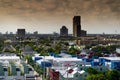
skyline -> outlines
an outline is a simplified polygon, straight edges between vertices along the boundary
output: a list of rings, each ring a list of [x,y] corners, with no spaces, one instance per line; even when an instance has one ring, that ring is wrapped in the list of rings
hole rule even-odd
[[[37,31],[40,33],[47,33],[60,32],[60,28],[64,25],[70,30],[67,32],[71,33],[73,32],[72,27],[73,29],[73,24],[72,20],[74,16],[78,15],[81,16],[81,27],[89,33],[95,33],[116,34],[120,34],[120,15],[119,17],[120,11],[120,4],[119,6],[120,1],[118,0],[73,0],[59,0],[61,1],[55,0],[0,0],[0,32],[1,32],[5,33],[6,31],[11,32],[16,32],[18,28],[24,28],[27,30],[25,31],[32,32]]]

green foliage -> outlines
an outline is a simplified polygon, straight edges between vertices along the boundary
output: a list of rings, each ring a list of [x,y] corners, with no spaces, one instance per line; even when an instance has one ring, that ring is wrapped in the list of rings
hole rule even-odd
[[[54,49],[52,48],[50,48],[46,51],[50,52],[54,52]]]
[[[34,61],[33,63],[32,56],[28,55],[27,56],[28,64],[29,64],[33,65]]]
[[[59,54],[61,50],[61,49],[60,45],[55,45],[54,49],[54,53],[57,54]]]
[[[36,51],[39,53],[43,50],[45,49],[41,47],[38,48],[35,48],[35,52]]]
[[[11,76],[12,74],[9,66],[8,68],[8,76]]]
[[[34,70],[38,73],[39,73],[39,75],[43,74],[43,70],[39,65],[35,64],[34,66]]]
[[[71,46],[71,48],[69,48],[68,53],[72,55],[76,55],[74,54],[79,51],[80,50],[78,50],[75,48],[73,47],[75,46]]]
[[[21,76],[24,76],[25,73],[22,71],[21,72]]]
[[[106,49],[111,53],[115,52],[116,48],[119,47],[120,47],[119,45],[113,45],[111,46],[107,46]]]
[[[107,71],[106,74],[106,80],[119,80],[120,78],[120,72],[116,70],[109,70],[111,71]]]
[[[33,60],[32,61],[32,56],[27,56],[28,64],[30,64],[39,75],[43,74],[43,70],[39,65],[35,64]]]
[[[105,80],[105,76],[102,74],[96,74],[94,75],[90,75],[85,79],[88,80]]]
[[[64,42],[64,45],[69,46],[69,43],[68,42]]]
[[[48,51],[47,50],[43,50],[40,52],[40,56],[48,56]]]
[[[116,48],[119,47],[120,47],[119,45],[113,45],[111,46],[105,46],[107,47],[103,46],[97,46],[93,48],[92,49],[93,52],[95,52],[95,56],[97,56],[101,57],[103,55],[100,53],[104,53],[109,54],[115,52]]]
[[[95,69],[91,67],[90,67],[86,69],[87,70],[85,71],[91,75],[96,74],[100,74],[98,73],[100,72]]]
[[[86,80],[119,80],[120,78],[120,71],[114,70],[110,70],[103,73],[98,71],[97,70],[92,68],[88,68],[86,71],[88,72],[89,76],[87,76]]]
[[[95,46],[95,44],[87,44],[85,47],[85,49],[89,49],[93,47],[91,46]]]
[[[1,38],[0,41],[0,54],[2,50],[4,45],[4,42]]]

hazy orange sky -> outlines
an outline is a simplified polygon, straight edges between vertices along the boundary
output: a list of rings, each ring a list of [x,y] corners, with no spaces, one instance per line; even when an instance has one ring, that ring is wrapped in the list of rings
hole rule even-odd
[[[64,25],[69,29],[69,33],[72,33],[72,20],[73,16],[78,15],[80,15],[82,19],[82,29],[87,30],[89,34],[90,33],[114,33],[120,34],[120,0],[0,0],[0,32],[4,32],[5,33],[6,31],[11,32],[16,32],[17,28],[25,28],[26,30],[27,31],[32,32],[37,31],[40,33],[50,33],[54,32],[54,31],[59,33],[59,29]]]

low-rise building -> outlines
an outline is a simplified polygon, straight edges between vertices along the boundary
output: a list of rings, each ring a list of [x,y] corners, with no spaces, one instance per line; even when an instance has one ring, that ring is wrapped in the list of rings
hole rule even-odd
[[[54,75],[58,72],[60,73],[56,75],[58,76],[59,75],[58,79],[56,80],[69,80],[67,79],[72,80],[85,80],[85,79],[87,76],[88,75],[86,71],[85,73],[86,69],[87,69],[91,67],[98,70],[99,71],[100,71],[104,72],[108,70],[115,69],[120,70],[120,57],[94,57],[90,58],[86,57],[82,58],[81,56],[81,58],[75,57],[72,56],[64,53],[57,55],[53,53],[50,53],[50,56],[43,56],[35,55],[33,58],[33,60],[41,66],[45,65],[44,66],[43,68],[48,68],[52,69],[52,73],[51,71],[49,76],[50,78],[50,80],[55,80],[53,79],[57,78],[52,76]]]
[[[30,76],[28,77],[33,76],[35,77],[33,68],[31,66],[24,62],[21,62],[20,57],[15,55],[16,54],[0,54],[0,80],[28,80],[26,75],[28,75]],[[32,79],[32,80],[36,80],[34,79],[36,78]]]

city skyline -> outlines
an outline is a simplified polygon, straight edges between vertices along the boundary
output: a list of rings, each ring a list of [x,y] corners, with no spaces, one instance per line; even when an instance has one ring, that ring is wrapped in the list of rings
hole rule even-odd
[[[0,32],[1,32],[5,33],[6,31],[11,32],[16,32],[18,28],[24,28],[27,30],[25,31],[32,32],[37,31],[40,33],[49,33],[58,32],[59,34],[59,29],[64,25],[69,29],[68,33],[72,33],[73,29],[72,30],[73,26],[72,20],[73,16],[81,16],[81,27],[89,33],[101,33],[116,34],[120,34],[120,28],[119,30],[120,24],[120,15],[119,17],[120,11],[120,4],[119,6],[120,1],[118,0],[73,0],[59,0],[61,1],[55,0],[4,0],[0,0]]]

